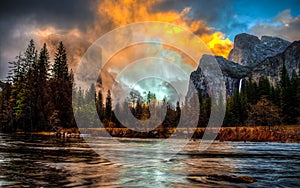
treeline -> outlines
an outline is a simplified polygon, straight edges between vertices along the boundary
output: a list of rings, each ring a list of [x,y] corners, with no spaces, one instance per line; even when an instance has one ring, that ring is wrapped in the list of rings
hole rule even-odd
[[[179,125],[186,127],[206,127],[209,121],[211,105],[211,100],[208,95],[204,96],[198,95],[200,92],[192,94],[186,101],[181,103],[178,101],[169,101],[167,97],[165,97],[160,101],[157,99],[155,94],[150,91],[144,96],[139,95],[134,92],[127,96],[127,101],[114,101],[114,106],[110,90],[103,94],[104,91],[100,88],[97,89],[93,83],[87,91],[85,91],[80,88],[76,88],[73,92],[73,106],[74,114],[76,117],[76,121],[80,128],[98,128],[99,118],[104,128],[122,128],[131,127],[135,127],[141,130],[147,130],[155,128],[162,130],[165,129],[175,128]],[[120,114],[122,116],[120,120],[116,114]],[[93,112],[95,106],[97,113]],[[143,121],[149,121],[144,123]],[[133,118],[130,117],[131,114]]]
[[[3,131],[15,131],[19,130],[26,131],[51,131],[57,124],[66,127],[74,127],[75,125],[72,108],[72,94],[73,72],[68,70],[67,56],[65,47],[61,41],[57,48],[54,59],[54,63],[51,67],[49,53],[45,43],[38,53],[36,49],[34,41],[31,40],[24,54],[17,56],[15,62],[10,62],[8,79],[5,83],[1,82],[2,91],[0,93],[0,126]]]
[[[115,113],[126,115],[132,114],[136,119],[143,120],[151,119],[155,122],[160,122],[156,127],[162,130],[166,128],[175,128],[180,121],[185,127],[190,127],[195,123],[200,127],[206,127],[210,117],[210,110],[212,106],[211,100],[208,95],[202,95],[203,92],[199,91],[197,95],[190,96],[188,102],[172,104],[166,98],[161,101],[157,101],[155,94],[150,91],[145,98],[141,98],[129,99],[130,103],[126,102],[118,103],[113,107],[112,98],[109,90],[104,97],[102,89],[96,88],[93,83],[88,91],[84,91],[81,89],[72,89],[73,81],[73,72],[69,71],[66,50],[62,42],[59,43],[55,54],[53,66],[49,61],[50,57],[45,43],[41,50],[37,51],[33,40],[31,40],[24,54],[17,56],[15,61],[10,63],[10,70],[7,82],[0,82],[0,129],[4,131],[55,131],[58,127],[67,128],[76,127],[76,123],[88,127],[99,127],[97,119],[100,119],[104,126],[108,128],[124,128],[127,123],[131,125],[138,121],[128,122],[120,122]],[[281,75],[280,82],[277,86],[272,86],[267,78],[261,78],[258,83],[248,80],[240,92],[236,90],[233,96],[227,99],[226,113],[224,121],[224,126],[253,126],[257,125],[262,126],[266,125],[269,126],[285,124],[299,124],[300,104],[300,77],[294,72],[290,78],[284,66]],[[150,121],[144,128],[153,128]],[[97,112],[98,113],[94,113],[95,103]],[[72,105],[72,94],[73,96],[73,108]],[[196,110],[200,108],[200,113]],[[162,117],[162,113],[167,115]],[[74,115],[77,117],[75,122]]]
[[[269,126],[285,124],[286,125],[294,125],[300,123],[300,78],[294,70],[290,78],[286,68],[284,65],[281,74],[280,82],[274,86],[270,84],[269,79],[261,77],[258,83],[248,80],[241,91],[236,90],[233,96],[228,99],[227,102],[226,114],[224,122],[224,126],[237,126],[244,125],[253,126],[257,125],[262,126]]]
[[[122,103],[117,102],[113,108],[111,93],[109,89],[107,92],[107,96],[103,96],[102,90],[97,91],[93,83],[89,90],[85,93],[80,88],[75,92],[74,101],[74,105],[73,105],[76,118],[78,124],[87,128],[98,127],[97,120],[100,119],[105,128],[125,128],[125,125],[135,126],[134,123],[138,126],[138,120],[144,121],[150,119],[150,117],[153,121],[161,123],[156,127],[161,128],[174,128],[178,125],[181,113],[179,102],[174,106],[168,103],[166,98],[161,101],[157,101],[154,93],[153,95],[150,91],[145,99],[139,98],[136,100],[129,100],[130,102],[123,101]],[[93,105],[96,105],[97,116],[95,118],[95,115],[91,109]],[[151,121],[148,124],[138,128],[147,130],[146,129],[150,128]],[[117,113],[124,117],[120,122],[116,115]],[[134,119],[129,119],[129,113],[133,115]],[[152,108],[152,113],[150,112]]]

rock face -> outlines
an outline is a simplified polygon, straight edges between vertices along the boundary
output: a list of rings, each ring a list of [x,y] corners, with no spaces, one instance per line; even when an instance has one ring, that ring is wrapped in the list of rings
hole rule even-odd
[[[211,58],[215,58],[222,72],[225,83],[227,97],[228,97],[233,94],[235,88],[239,86],[240,80],[245,78],[250,72],[251,71],[250,67],[240,65],[240,64],[233,62],[228,60],[223,57],[219,56],[214,57],[209,55],[204,55],[200,61],[200,65],[206,61],[211,61]],[[209,92],[208,84],[208,80],[206,78],[207,75],[209,75],[212,77],[213,72],[206,70],[205,75],[203,71],[199,66],[198,69],[195,71],[191,73],[191,79],[195,87],[196,88],[202,91],[203,96],[204,95]]]
[[[290,42],[284,40],[276,37],[264,36],[262,36],[261,41],[258,37],[244,33],[236,36],[234,40],[234,47],[231,51],[228,57],[229,60],[235,62],[240,63],[241,65],[253,67],[255,66],[263,60],[268,57],[271,57],[276,55],[284,51],[290,44]]]
[[[243,66],[237,63],[228,60],[223,57],[218,56],[216,57],[215,57],[218,63],[223,74],[223,76],[225,83],[226,89],[226,93],[227,97],[230,97],[233,93],[236,87],[237,88],[238,88],[240,84],[243,84],[246,76],[250,73],[251,69],[251,68],[247,66]]]
[[[217,61],[222,72],[225,83],[227,97],[231,96],[236,88],[238,88],[245,83],[245,80],[252,80],[258,82],[260,77],[267,77],[274,86],[280,81],[281,73],[284,65],[285,66],[290,77],[292,76],[293,72],[299,75],[300,63],[300,41],[296,41],[292,43],[276,37],[263,36],[260,41],[258,37],[247,34],[240,34],[235,37],[234,47],[231,51],[228,60],[219,56],[213,57],[213,56],[204,55],[200,61],[200,64],[209,61],[213,58]],[[208,81],[205,75],[212,75],[214,71],[204,70],[207,72],[203,72],[199,66],[198,69],[191,73],[191,80],[196,88],[201,90],[205,94],[209,94]]]
[[[270,83],[274,85],[274,86],[280,81],[281,73],[283,66],[285,66],[290,77],[292,76],[293,72],[299,75],[300,59],[300,41],[295,41],[283,52],[272,57],[269,57],[260,62],[258,66],[254,67],[251,71],[247,76],[249,78],[257,82],[258,81],[260,77],[266,77],[269,79]]]

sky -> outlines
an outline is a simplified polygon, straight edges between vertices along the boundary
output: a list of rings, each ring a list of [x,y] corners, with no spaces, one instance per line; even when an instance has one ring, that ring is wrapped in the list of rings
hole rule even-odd
[[[30,39],[34,39],[40,50],[42,43],[46,42],[52,55],[56,46],[61,39],[66,46],[69,53],[69,63],[70,67],[75,69],[83,54],[94,41],[107,32],[124,25],[131,23],[142,21],[163,21],[179,25],[188,29],[200,37],[216,55],[221,55],[226,57],[233,45],[235,35],[244,32],[259,36],[266,35],[281,37],[289,41],[300,40],[300,0],[275,0],[271,1],[267,0],[208,0],[187,0],[183,1],[171,0],[126,0],[122,1],[108,0],[37,0],[2,0],[0,4],[0,80],[4,80],[7,75],[8,61],[14,61],[15,57],[24,51]]]

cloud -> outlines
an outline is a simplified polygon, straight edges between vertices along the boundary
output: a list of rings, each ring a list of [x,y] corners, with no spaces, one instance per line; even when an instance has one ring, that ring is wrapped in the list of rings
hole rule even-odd
[[[37,0],[28,0],[26,1],[20,0],[1,1],[0,11],[0,15],[1,25],[3,25],[3,22],[7,21],[6,26],[17,24],[21,24],[22,18],[30,18],[32,22],[36,21],[40,25],[46,25],[50,24],[62,28],[71,28],[75,26],[83,28],[88,25],[93,21],[93,14],[91,5],[92,1],[88,0],[83,1],[81,0],[66,0],[62,1],[58,0],[47,0],[43,1]]]
[[[284,10],[278,14],[278,15],[273,18],[273,22],[276,23],[283,23],[283,24],[291,21],[292,20],[291,11],[290,9],[285,9],[287,10]]]
[[[7,61],[13,61],[15,56],[22,52],[29,42],[30,39],[38,40],[39,38],[38,33],[34,32],[37,30],[44,30],[51,27],[57,32],[56,34],[62,35],[66,34],[70,30],[74,30],[75,28],[81,31],[84,31],[88,25],[92,24],[94,20],[94,15],[91,3],[94,1],[88,0],[66,0],[62,1],[58,0],[47,0],[43,1],[37,0],[30,0],[26,1],[20,0],[12,0],[8,1],[2,1],[0,8],[0,79],[3,80],[7,75]]]
[[[267,35],[280,37],[290,41],[300,40],[300,34],[299,36],[300,30],[300,16],[294,16],[296,17],[291,16],[291,11],[288,9],[281,12],[270,21],[265,22],[261,22],[251,27],[250,30],[251,33],[260,37],[260,36]]]
[[[182,10],[182,7],[190,7],[191,9],[188,15],[190,17],[198,20],[202,20],[215,26],[220,25],[218,26],[223,27],[227,24],[219,24],[222,23],[226,23],[232,18],[233,14],[232,5],[234,1],[232,0],[222,1],[224,0],[209,0],[211,1],[203,0],[196,0],[198,1],[192,0],[179,1],[175,0],[166,0],[162,1],[159,1],[155,4],[151,10],[153,12],[167,11],[171,10],[175,10],[179,11]]]
[[[91,33],[87,36],[99,35],[99,33],[103,33],[103,27],[113,29],[117,27],[131,23],[145,21],[160,21],[175,24],[185,28],[198,35],[211,49],[217,55],[227,56],[228,51],[219,50],[219,46],[222,46],[222,49],[232,49],[232,42],[226,38],[225,34],[215,30],[215,28],[208,26],[206,19],[207,20],[214,19],[212,18],[222,14],[222,12],[212,12],[204,9],[211,7],[210,10],[213,10],[216,6],[220,8],[225,4],[217,0],[213,0],[209,3],[204,4],[204,1],[199,1],[196,3],[193,1],[186,1],[183,3],[178,3],[177,1],[161,0],[134,0],[118,1],[100,0],[97,9],[98,19],[94,25],[90,29]],[[206,16],[199,16],[200,9],[204,12]],[[209,13],[210,14],[215,16],[208,17]]]
[[[32,37],[39,47],[43,42],[47,42],[49,47],[52,48],[57,44],[58,40],[62,40],[73,55],[69,59],[72,64],[76,64],[88,46],[105,33],[120,26],[135,22],[144,21],[163,21],[179,25],[186,28],[200,36],[208,45],[215,54],[226,56],[232,46],[232,42],[226,38],[225,34],[206,24],[212,22],[216,23],[220,20],[227,19],[230,11],[226,11],[228,6],[224,2],[219,0],[203,1],[187,1],[181,2],[165,0],[133,0],[115,1],[105,0],[93,1],[71,0],[61,1],[57,0],[47,1],[31,0],[29,1],[16,0],[1,2],[0,13],[0,79],[4,78],[7,71],[7,62],[13,60],[14,56],[18,55],[21,50],[22,52]]]

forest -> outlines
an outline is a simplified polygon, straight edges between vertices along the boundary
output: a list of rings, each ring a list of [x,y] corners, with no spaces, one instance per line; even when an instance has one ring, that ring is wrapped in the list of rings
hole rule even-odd
[[[91,112],[92,106],[96,104],[97,113],[104,126],[108,128],[123,128],[124,126],[118,120],[115,115],[115,111],[121,112],[125,107],[130,109],[130,111],[137,119],[146,120],[153,116],[159,116],[163,109],[166,109],[166,117],[159,122],[163,122],[157,127],[164,128],[176,128],[180,118],[183,113],[189,113],[185,115],[191,117],[199,113],[187,109],[192,105],[198,105],[192,97],[189,104],[185,103],[173,105],[169,103],[167,97],[161,101],[157,101],[154,93],[148,92],[147,97],[131,101],[131,103],[118,104],[113,108],[111,92],[108,90],[105,97],[101,89],[97,88],[92,84],[89,90],[85,91],[79,88],[73,87],[74,78],[73,71],[69,69],[67,59],[67,53],[62,41],[58,44],[52,65],[46,43],[38,52],[32,39],[28,45],[24,53],[17,56],[15,61],[9,63],[9,73],[6,81],[0,81],[0,130],[8,132],[25,131],[23,132],[56,131],[59,127],[66,128],[72,128],[77,126],[73,115],[88,114],[92,114],[80,118],[80,121],[85,122],[88,127],[97,127],[95,119]],[[227,99],[226,112],[223,126],[264,126],[287,125],[295,125],[300,123],[300,77],[294,72],[290,78],[285,67],[283,67],[281,74],[280,82],[274,86],[270,84],[268,78],[260,78],[259,83],[249,80],[246,81],[245,85],[240,92],[237,89],[232,96]],[[206,127],[210,116],[211,100],[209,96],[200,94],[196,96],[199,100],[200,114],[198,120],[198,127]],[[150,114],[150,108],[155,109],[155,114]],[[76,104],[72,106],[72,95],[74,100]],[[189,126],[188,122],[185,122],[187,127]],[[204,93],[199,90],[198,93]]]

